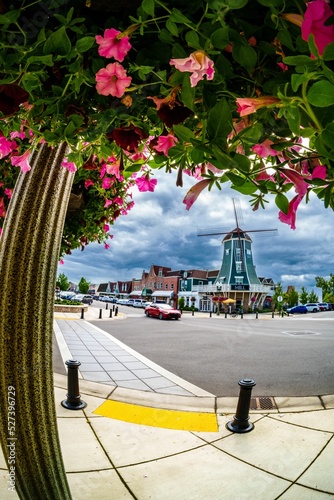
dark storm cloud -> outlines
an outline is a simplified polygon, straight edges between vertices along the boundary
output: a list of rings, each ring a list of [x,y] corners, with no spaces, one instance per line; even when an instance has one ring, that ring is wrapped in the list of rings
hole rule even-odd
[[[152,264],[162,265],[176,269],[220,269],[222,254],[222,240],[225,235],[220,235],[197,237],[198,230],[209,232],[213,230],[230,231],[236,227],[232,198],[238,198],[240,206],[238,210],[239,224],[244,230],[261,229],[277,229],[277,233],[249,233],[253,241],[253,256],[258,276],[269,277],[286,285],[314,286],[314,277],[319,275],[325,277],[334,272],[332,256],[334,249],[333,223],[334,219],[333,211],[324,209],[322,204],[314,195],[308,205],[301,204],[297,214],[296,231],[278,221],[278,209],[272,203],[266,209],[253,212],[248,200],[226,186],[221,191],[214,189],[210,192],[203,192],[188,212],[182,201],[193,181],[184,175],[184,188],[175,188],[175,174],[168,175],[157,172],[158,183],[154,193],[144,193],[134,192],[135,207],[127,216],[120,218],[112,228],[113,237],[109,251],[105,250],[103,245],[91,244],[82,252],[77,250],[70,256],[65,258],[65,266],[60,266],[58,272],[64,272],[72,281],[77,282],[83,276],[93,283],[140,278],[143,270],[148,270]]]

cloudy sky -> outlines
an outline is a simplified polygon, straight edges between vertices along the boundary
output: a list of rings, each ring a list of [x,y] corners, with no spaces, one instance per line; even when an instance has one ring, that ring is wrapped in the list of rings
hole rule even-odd
[[[303,285],[311,291],[315,284],[314,277],[319,276],[327,277],[334,272],[333,258],[334,252],[334,214],[332,210],[325,210],[322,203],[314,196],[307,205],[303,203],[299,206],[295,232],[277,219],[278,210],[272,202],[265,210],[253,212],[247,198],[223,185],[222,192],[215,188],[210,192],[204,191],[188,212],[182,200],[194,181],[185,175],[183,188],[175,187],[176,173],[168,174],[156,172],[155,177],[159,180],[154,193],[140,193],[135,187],[134,194],[135,206],[128,215],[118,220],[111,230],[114,237],[111,241],[110,249],[105,250],[103,245],[89,244],[84,251],[77,250],[70,256],[66,256],[64,265],[58,267],[58,273],[65,273],[69,280],[77,283],[83,276],[92,284],[118,280],[128,280],[141,277],[143,269],[148,270],[152,264],[170,267],[174,270],[185,269],[220,269],[222,255],[222,236],[197,237],[198,231],[212,230],[229,231],[236,227],[232,199],[236,198],[240,208],[240,227],[245,230],[260,229],[277,229],[276,233],[249,233],[253,241],[253,257],[258,276],[271,277],[276,282],[281,282],[284,286],[293,285],[299,288]]]

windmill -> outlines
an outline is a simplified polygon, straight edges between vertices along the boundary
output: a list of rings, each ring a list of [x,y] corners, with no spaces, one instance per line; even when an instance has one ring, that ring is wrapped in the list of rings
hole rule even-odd
[[[242,215],[238,199],[232,199],[236,227],[231,231],[222,231],[214,229],[210,231],[198,231],[198,236],[205,236],[226,235],[223,239],[223,257],[221,267],[213,287],[213,293],[223,291],[224,295],[235,300],[240,305],[260,302],[264,300],[270,288],[269,281],[272,287],[272,280],[268,280],[268,284],[264,285],[262,281],[258,278],[253,260],[252,251],[252,240],[248,233],[263,233],[272,234],[277,233],[277,229],[252,229],[245,231],[240,226]]]

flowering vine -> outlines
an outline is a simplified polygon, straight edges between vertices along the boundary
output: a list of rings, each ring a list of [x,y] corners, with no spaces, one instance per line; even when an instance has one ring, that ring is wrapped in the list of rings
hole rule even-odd
[[[65,140],[71,150],[62,165],[76,174],[64,232],[62,254],[93,241],[103,241],[107,247],[111,224],[133,206],[133,185],[142,191],[153,191],[157,185],[153,170],[163,168],[168,172],[177,171],[176,184],[182,186],[182,173],[194,176],[194,185],[183,199],[188,211],[203,189],[221,188],[227,181],[238,192],[249,197],[254,210],[263,207],[267,194],[274,194],[280,220],[295,229],[297,208],[313,191],[324,203],[325,207],[334,208],[334,186],[332,142],[334,130],[334,30],[332,5],[326,0],[268,0],[234,0],[201,2],[144,0],[130,11],[107,12],[99,10],[99,0],[93,0],[85,6],[71,0],[67,2],[51,2],[46,16],[43,1],[8,9],[4,4],[0,18],[1,39],[0,90],[0,227],[5,218],[18,172],[29,175],[31,154],[43,141],[54,147]],[[27,25],[26,18],[41,21]]]

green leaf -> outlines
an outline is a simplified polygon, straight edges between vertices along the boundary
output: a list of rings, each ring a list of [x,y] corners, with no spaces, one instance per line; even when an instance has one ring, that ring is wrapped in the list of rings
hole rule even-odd
[[[190,155],[192,160],[195,164],[199,164],[203,163],[204,159],[204,153],[198,149],[196,149],[196,148],[192,150]]]
[[[0,24],[7,25],[12,24],[10,23],[15,23],[20,16],[20,11],[18,10],[7,11],[5,15],[0,15]]]
[[[189,109],[193,110],[194,108],[194,99],[196,91],[195,87],[191,87],[190,78],[189,79],[189,74],[185,74],[183,80],[181,94],[181,100]]]
[[[284,114],[288,122],[289,127],[292,132],[297,136],[300,136],[300,131],[301,117],[299,109],[296,107],[292,107],[290,108],[286,108],[285,112]]]
[[[196,32],[194,31],[188,31],[185,36],[185,38],[189,46],[197,49],[201,49],[201,45],[199,41],[199,38]]]
[[[85,52],[91,48],[95,42],[95,38],[93,37],[87,36],[82,38],[77,41],[76,46],[77,51],[81,53]]]
[[[307,98],[310,104],[317,107],[326,107],[334,104],[334,85],[327,81],[323,80],[314,83],[311,87],[307,95]]]
[[[282,193],[278,193],[275,198],[275,202],[277,207],[285,214],[289,213],[288,212],[289,206],[289,201],[287,197],[283,194]]]
[[[299,55],[297,56],[288,56],[284,58],[283,59],[283,63],[287,65],[297,66],[298,65],[302,65],[307,66],[311,65],[313,66],[315,61],[311,57],[304,55]]]
[[[141,5],[143,9],[145,12],[153,17],[154,17],[155,13],[155,5],[154,0],[143,0],[142,4]]]
[[[188,128],[182,125],[174,125],[173,127],[174,131],[178,138],[182,140],[187,142],[188,141],[195,138],[195,136],[191,129]]]
[[[322,133],[315,141],[314,146],[317,151],[322,157],[334,160],[334,153],[331,152],[333,149],[332,143],[329,150],[327,148],[324,140],[322,137]],[[327,137],[326,140],[328,140]]]
[[[38,63],[36,64],[44,65],[52,67],[54,63],[53,62],[52,55],[45,55],[43,56],[32,56],[28,58],[27,63],[29,65],[33,63]]]
[[[323,60],[334,60],[334,42],[333,42],[329,44],[325,47],[325,48],[322,56]]]
[[[60,28],[49,36],[46,41],[43,48],[43,54],[54,54],[61,55],[65,56],[71,49],[71,43],[66,32],[65,26]]]
[[[211,110],[208,119],[207,132],[210,139],[217,142],[225,145],[227,136],[231,132],[232,126],[232,117],[231,113],[230,108],[226,100],[222,98]]]
[[[241,186],[233,185],[231,185],[231,188],[237,191],[242,194],[246,195],[250,195],[254,194],[257,190],[259,188],[252,183],[247,183]]]
[[[183,15],[181,11],[175,8],[173,8],[169,19],[177,23],[188,24],[192,24],[192,23],[187,17]]]
[[[329,123],[323,131],[321,135],[321,137],[323,141],[326,145],[332,149],[333,149],[334,139],[334,122],[330,123]]]
[[[233,160],[237,165],[238,169],[243,172],[248,173],[250,169],[251,163],[247,156],[240,154],[237,153],[233,155]]]
[[[299,86],[308,81],[309,77],[307,73],[299,74],[293,73],[291,77],[291,81],[292,89],[296,93],[299,87]]]
[[[239,187],[244,185],[245,183],[245,179],[242,177],[235,174],[231,172],[226,172],[226,175],[235,186],[239,186]]]
[[[178,36],[178,29],[176,24],[170,19],[168,19],[166,23],[166,27],[167,29],[172,35],[177,36]]]
[[[248,2],[248,0],[225,0],[225,2],[224,2],[228,7],[230,10],[234,10],[243,8]]]
[[[214,47],[218,48],[219,49],[224,49],[229,43],[228,29],[226,26],[225,28],[221,28],[213,32],[211,36],[211,41]]]
[[[233,44],[232,53],[233,58],[243,67],[248,71],[255,67],[257,60],[257,53],[249,44],[245,45],[237,43]]]

